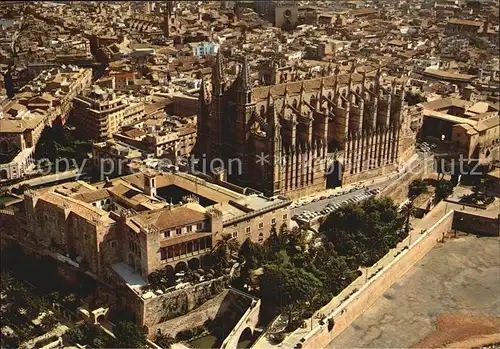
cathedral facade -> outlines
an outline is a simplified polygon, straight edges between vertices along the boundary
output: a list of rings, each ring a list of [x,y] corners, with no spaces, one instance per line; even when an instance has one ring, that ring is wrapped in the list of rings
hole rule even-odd
[[[230,181],[262,191],[267,195],[283,194],[293,198],[326,189],[328,183],[344,184],[374,177],[408,159],[414,153],[415,135],[410,128],[410,123],[404,100],[406,82],[404,78],[399,81],[385,82],[381,75],[380,68],[370,74],[357,72],[354,63],[348,72],[341,73],[338,65],[334,68],[330,65],[317,77],[309,77],[297,82],[291,82],[261,87],[254,87],[250,74],[248,62],[244,61],[235,81],[228,81],[225,73],[223,56],[219,51],[210,81],[203,80],[200,94],[200,112],[198,118],[198,156],[202,156],[209,162],[215,159],[222,159]],[[234,163],[241,163],[241,170],[235,171]]]

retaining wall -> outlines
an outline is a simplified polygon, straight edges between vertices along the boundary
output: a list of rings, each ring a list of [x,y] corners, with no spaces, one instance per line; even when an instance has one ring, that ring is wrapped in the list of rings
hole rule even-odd
[[[405,250],[389,264],[384,269],[371,279],[359,290],[343,303],[329,316],[325,320],[324,325],[317,327],[301,340],[302,348],[308,348],[312,349],[323,348],[345,329],[359,316],[365,311],[388,289],[435,246],[443,237],[446,234],[451,231],[454,211],[450,211],[432,227],[415,241],[413,243],[409,249]],[[332,330],[328,331],[328,318],[333,318],[334,322],[334,326]],[[331,302],[337,302],[336,297]]]
[[[488,236],[500,236],[500,213],[498,217],[487,217],[479,215],[474,214],[470,212],[456,210],[454,215],[453,226],[452,228],[457,230],[463,232],[479,235]],[[479,210],[478,213],[482,213]]]
[[[422,160],[418,163],[412,164],[406,173],[402,174],[399,178],[394,179],[388,186],[377,195],[377,197],[388,197],[398,204],[404,202],[408,197],[408,192],[409,186],[412,181],[416,179],[422,179],[428,177],[430,174],[435,172],[433,166],[434,163],[433,158],[430,157]]]

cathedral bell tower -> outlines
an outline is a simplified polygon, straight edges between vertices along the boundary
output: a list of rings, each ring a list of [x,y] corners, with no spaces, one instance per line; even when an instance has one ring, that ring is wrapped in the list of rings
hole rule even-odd
[[[250,75],[250,70],[247,58],[245,58],[236,83],[237,105],[236,131],[237,133],[238,141],[245,142],[248,140],[249,132],[249,126],[252,115],[255,109],[255,103],[252,102],[252,90],[253,84]]]
[[[222,155],[222,148],[223,138],[222,140],[223,117],[226,110],[225,102],[226,82],[224,59],[222,52],[219,50],[216,56],[216,60],[212,75],[212,87],[211,112],[207,115],[208,119],[208,128],[206,132],[210,134],[209,145],[207,155],[209,160],[213,160],[215,158],[220,158]]]
[[[165,11],[163,17],[163,30],[165,37],[176,36],[182,34],[182,25],[178,19],[176,14],[174,10],[175,6],[175,1],[167,1],[166,4]]]
[[[252,166],[253,154],[249,154],[248,147],[248,143],[250,135],[250,125],[253,113],[255,112],[255,103],[252,102],[252,93],[253,83],[250,76],[250,69],[246,56],[236,82],[236,94],[237,98],[235,128],[235,134],[236,156],[243,161],[243,172],[242,177],[245,178],[250,171],[250,167]]]

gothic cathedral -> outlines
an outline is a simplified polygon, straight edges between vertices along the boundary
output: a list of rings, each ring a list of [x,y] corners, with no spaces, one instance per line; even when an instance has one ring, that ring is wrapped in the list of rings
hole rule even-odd
[[[338,64],[334,70],[330,63],[317,77],[308,76],[300,81],[255,87],[250,77],[249,65],[246,59],[241,66],[237,78],[231,82],[226,77],[223,54],[218,52],[212,75],[212,82],[203,79],[200,94],[200,110],[198,118],[198,157],[203,156],[208,162],[220,158],[231,182],[262,191],[267,195],[283,194],[293,198],[326,189],[328,176],[337,176],[337,183],[351,183],[379,175],[384,169],[388,171],[411,156],[415,137],[410,128],[404,97],[407,81],[406,77],[385,82],[379,68],[372,72],[357,72],[355,62],[348,71],[342,74]],[[241,164],[241,169],[234,164]]]

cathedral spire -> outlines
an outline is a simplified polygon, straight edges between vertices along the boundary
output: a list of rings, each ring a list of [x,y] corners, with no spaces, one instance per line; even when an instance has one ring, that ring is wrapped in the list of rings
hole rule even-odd
[[[301,107],[302,103],[304,103],[306,98],[305,93],[304,80],[302,80],[300,91],[300,102],[299,104]],[[299,109],[300,111],[300,106]]]
[[[282,108],[282,114],[283,116],[286,115],[286,108],[288,101],[288,85],[286,82],[285,87],[285,89],[284,94]]]
[[[379,63],[374,79],[375,85],[375,91],[377,91],[379,89],[381,80],[381,64]]]
[[[207,80],[204,78],[202,78],[200,87],[199,100],[204,103],[209,104],[211,100],[210,92],[208,88],[209,88],[209,84]]]
[[[215,81],[220,83],[224,81],[225,76],[224,75],[224,58],[221,52],[221,50],[219,50],[216,55],[216,61],[214,73]]]
[[[248,62],[247,57],[245,57],[244,60],[240,74],[239,79],[239,90],[242,91],[247,91],[251,90],[253,86],[252,85],[250,75],[250,70]]]
[[[219,50],[216,55],[216,61],[215,66],[213,69],[212,78],[214,93],[214,95],[220,95],[224,94],[225,84],[224,61],[224,57],[221,51]]]
[[[351,63],[351,65],[349,73],[349,88],[350,92],[352,88],[352,83],[353,75],[356,71],[357,61],[355,58]]]
[[[273,97],[271,93],[271,89],[269,87],[268,98],[268,108],[273,108],[274,110],[274,104]]]
[[[271,105],[269,109],[268,126],[269,130],[268,130],[270,137],[274,138],[279,137],[280,137],[280,130],[281,126],[279,118],[279,114],[277,108],[275,104]]]

